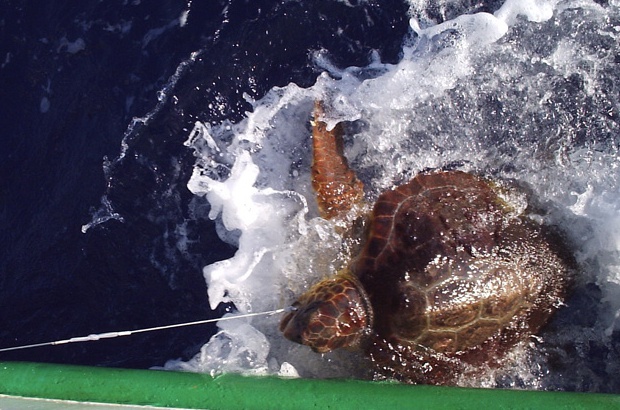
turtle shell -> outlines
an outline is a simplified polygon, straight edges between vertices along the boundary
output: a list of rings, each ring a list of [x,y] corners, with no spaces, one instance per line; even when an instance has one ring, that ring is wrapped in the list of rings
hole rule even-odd
[[[386,376],[414,382],[447,383],[467,365],[478,365],[492,361],[521,340],[539,330],[562,300],[568,275],[568,265],[554,249],[537,224],[517,215],[498,195],[496,187],[483,179],[464,172],[452,171],[418,175],[408,183],[381,194],[374,207],[367,240],[362,252],[351,268],[368,295],[374,314],[374,339],[368,344],[367,353]]]

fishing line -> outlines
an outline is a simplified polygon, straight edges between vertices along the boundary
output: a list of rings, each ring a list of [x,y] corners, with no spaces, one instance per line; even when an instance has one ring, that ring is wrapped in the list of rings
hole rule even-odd
[[[289,307],[268,311],[229,316],[219,318],[174,324],[162,326],[126,331],[109,332],[97,334],[91,334],[87,336],[75,337],[67,339],[41,343],[25,345],[6,348],[1,348],[0,352],[14,351],[45,346],[49,346],[92,341],[97,341],[101,339],[105,339],[129,336],[135,334],[191,326],[221,321],[259,316],[269,316],[280,313],[293,311],[297,309],[289,305]]]

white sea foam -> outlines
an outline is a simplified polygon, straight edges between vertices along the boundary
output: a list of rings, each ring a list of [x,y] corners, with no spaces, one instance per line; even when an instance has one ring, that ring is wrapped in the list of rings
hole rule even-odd
[[[40,112],[43,113],[47,113],[49,110],[51,105],[50,101],[48,97],[45,96],[41,98],[40,105]]]
[[[197,162],[188,188],[197,195],[205,195],[211,205],[210,217],[217,221],[222,239],[239,247],[234,257],[204,268],[211,306],[232,301],[243,313],[284,307],[314,281],[346,263],[347,248],[332,224],[318,218],[312,195],[309,172],[311,158],[309,121],[314,100],[323,99],[329,108],[325,119],[331,127],[342,120],[352,123],[346,144],[346,153],[365,184],[368,198],[426,168],[437,168],[451,164],[500,178],[513,179],[526,186],[545,212],[538,217],[560,228],[568,237],[582,268],[577,283],[595,282],[602,291],[601,313],[592,327],[567,329],[574,340],[606,339],[620,322],[620,204],[618,157],[618,70],[614,59],[618,52],[618,28],[605,22],[619,15],[616,4],[605,9],[591,1],[507,1],[493,14],[462,15],[437,25],[411,20],[414,35],[404,41],[402,61],[390,66],[375,59],[368,67],[339,69],[331,64],[328,57],[318,52],[314,62],[327,70],[311,88],[303,89],[293,84],[271,90],[240,123],[210,127],[198,122],[187,143],[196,150]],[[353,369],[343,352],[318,355],[285,340],[278,334],[276,317],[226,323],[195,359],[185,363],[171,361],[167,367],[206,372],[240,371],[321,377],[360,374],[363,370]],[[540,364],[532,364],[525,353],[514,359],[524,387],[545,387],[536,376]],[[462,384],[492,386],[494,382],[482,378]],[[418,5],[412,1],[413,16]]]
[[[85,41],[81,38],[77,38],[77,39],[73,41],[69,41],[66,37],[62,37],[59,42],[60,43],[57,49],[58,52],[65,51],[70,54],[75,54],[86,49],[86,45]]]
[[[560,0],[507,0],[495,14],[497,18],[511,25],[514,24],[517,17],[522,16],[526,17],[529,21],[536,22],[543,22],[549,20],[553,15],[553,10],[559,1]]]

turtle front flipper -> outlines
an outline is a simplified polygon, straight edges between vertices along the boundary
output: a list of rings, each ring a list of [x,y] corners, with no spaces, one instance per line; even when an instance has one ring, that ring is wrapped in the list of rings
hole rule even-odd
[[[313,151],[312,180],[313,187],[316,193],[319,212],[323,218],[331,219],[350,210],[354,204],[359,203],[363,197],[363,184],[357,178],[355,174],[350,168],[343,152],[342,126],[339,124],[329,131],[326,124],[318,119],[323,114],[322,102],[316,101],[314,111],[314,120],[312,124]]]

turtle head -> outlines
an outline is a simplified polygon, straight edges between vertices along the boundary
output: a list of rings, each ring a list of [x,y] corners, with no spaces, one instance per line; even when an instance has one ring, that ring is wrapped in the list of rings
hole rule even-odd
[[[324,353],[340,347],[350,347],[357,346],[366,332],[372,325],[372,313],[367,295],[356,279],[347,274],[340,274],[335,277],[323,280],[315,285],[298,299],[293,305],[294,310],[285,315],[280,324],[280,329],[287,339],[311,347],[315,352]]]

